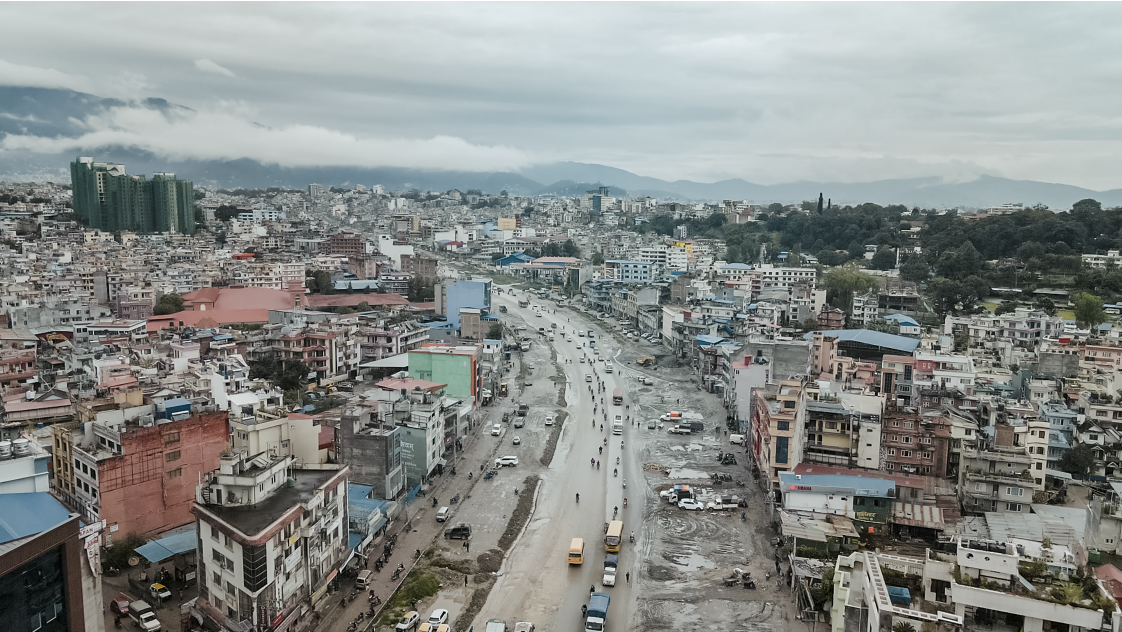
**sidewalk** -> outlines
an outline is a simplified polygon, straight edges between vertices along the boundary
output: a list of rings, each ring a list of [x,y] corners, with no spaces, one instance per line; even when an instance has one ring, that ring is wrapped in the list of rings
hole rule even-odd
[[[427,515],[435,515],[437,507],[447,505],[447,499],[459,493],[462,502],[470,493],[475,484],[480,481],[479,463],[491,463],[500,445],[477,440],[483,429],[502,413],[498,400],[495,405],[483,409],[480,419],[464,438],[464,449],[455,462],[457,475],[447,473],[436,478],[424,496],[418,496],[404,507],[402,514],[395,520],[386,534],[374,540],[367,548],[369,554],[368,563],[358,568],[373,570],[374,563],[390,535],[398,535],[397,544],[382,571],[374,574],[371,590],[383,600],[374,617],[366,616],[357,629],[361,631],[370,630],[386,602],[416,564],[415,550],[426,551],[436,539],[442,537],[445,524],[422,518]],[[340,581],[340,590],[324,599],[316,609],[322,618],[317,627],[313,618],[306,629],[330,632],[346,632],[348,626],[361,612],[369,613],[368,593],[359,592],[351,602],[351,593],[356,591],[352,578]],[[394,581],[390,579],[397,564],[404,564],[407,570]],[[344,609],[340,607],[343,594],[349,599]],[[422,620],[427,620],[428,612],[420,612]],[[472,479],[468,481],[468,471],[473,473]],[[437,499],[437,505],[433,507],[433,499]]]

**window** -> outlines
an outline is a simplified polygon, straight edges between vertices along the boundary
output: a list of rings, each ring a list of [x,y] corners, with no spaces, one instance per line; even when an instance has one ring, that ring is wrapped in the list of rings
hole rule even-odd
[[[921,442],[924,444],[930,444],[933,442],[932,441],[931,437],[923,437]]]
[[[912,442],[912,437],[910,436],[905,436],[903,442],[906,444],[911,444]]]
[[[216,541],[220,541],[219,532],[217,528],[213,524],[210,528],[211,534],[211,538]]]
[[[168,471],[167,474],[169,479],[172,479],[180,477],[182,473],[182,468],[178,468]]]
[[[177,450],[172,452],[166,453],[165,458],[166,458],[166,462],[170,462],[174,461],[179,460],[180,456],[181,456],[181,452]]]
[[[788,463],[788,455],[789,437],[776,437],[776,463],[781,463],[785,464]]]
[[[1022,505],[1019,503],[1006,503],[1006,510],[1013,512],[1022,512]]]
[[[164,435],[164,439],[165,443],[175,443],[180,441],[180,432],[172,432]]]
[[[786,400],[788,401],[784,401],[784,403],[783,407],[786,409],[794,409],[796,405],[796,401]]]
[[[969,428],[966,428],[965,431],[965,435],[968,436],[972,436],[973,432],[973,429]]]
[[[929,451],[922,451],[921,455],[923,459],[931,459],[933,454]]]
[[[221,589],[223,585],[222,577],[219,572],[216,571],[212,573],[212,582],[217,588]]]
[[[782,431],[789,431],[790,427],[789,421],[777,421],[777,430]]]
[[[906,421],[904,424],[904,428],[907,429],[912,429],[913,427],[913,422],[911,421]]]
[[[888,456],[895,456],[896,452],[894,448],[889,448],[888,451]]]
[[[893,420],[892,422],[892,426],[895,427],[899,427],[899,421],[897,420]]]
[[[975,485],[975,491],[985,491],[985,484],[981,482],[977,482]]]
[[[1024,491],[1022,488],[1010,487],[1006,487],[1006,495],[1013,496],[1022,496]]]
[[[911,457],[911,455],[912,455],[910,450],[901,450],[901,457]]]

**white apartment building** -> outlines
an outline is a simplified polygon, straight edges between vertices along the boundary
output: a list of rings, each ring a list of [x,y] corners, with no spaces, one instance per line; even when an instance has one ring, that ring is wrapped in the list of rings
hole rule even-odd
[[[347,485],[349,468],[326,465],[297,468],[295,457],[268,449],[256,455],[243,448],[223,457],[219,469],[209,473],[197,489],[194,509],[197,523],[199,596],[194,607],[194,615],[210,620],[215,629],[229,629],[229,622],[256,629],[296,629],[294,624],[327,593],[328,582],[349,559]]]
[[[1122,255],[1119,250],[1109,250],[1106,255],[1090,254],[1082,254],[1082,263],[1093,268],[1110,268],[1117,267],[1122,264]]]

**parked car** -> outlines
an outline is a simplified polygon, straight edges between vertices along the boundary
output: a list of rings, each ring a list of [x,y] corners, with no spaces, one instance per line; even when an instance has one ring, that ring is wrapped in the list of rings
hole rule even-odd
[[[435,518],[437,522],[445,522],[450,515],[450,508],[446,506],[440,508],[437,513]],[[368,572],[367,570],[363,572]]]
[[[518,465],[518,457],[516,456],[509,455],[507,456],[500,457],[495,460],[495,467],[502,467],[509,466],[513,467]]]
[[[402,618],[395,627],[395,632],[407,632],[417,627],[419,622],[419,614],[415,611],[408,611]]]
[[[465,540],[470,539],[472,531],[471,526],[467,524],[461,524],[446,530],[444,535],[446,539],[461,539]]]
[[[172,593],[167,587],[160,583],[154,583],[150,585],[149,594],[152,600],[158,604],[168,601],[172,598]]]
[[[109,607],[110,611],[115,614],[124,616],[128,616],[129,608],[129,602],[127,598],[121,597],[111,600]]]
[[[447,622],[449,613],[447,609],[434,609],[430,615],[429,620],[428,620],[430,624],[439,625]]]
[[[531,622],[517,622],[514,627],[514,632],[535,632],[535,625]]]
[[[684,427],[679,425],[677,425],[670,428],[669,431],[670,434],[691,434],[691,430],[688,426]]]
[[[355,585],[357,589],[362,590],[366,589],[372,581],[373,572],[369,570],[363,570],[357,576]]]
[[[705,506],[700,502],[690,498],[686,498],[678,501],[678,508],[684,510],[704,510]]]

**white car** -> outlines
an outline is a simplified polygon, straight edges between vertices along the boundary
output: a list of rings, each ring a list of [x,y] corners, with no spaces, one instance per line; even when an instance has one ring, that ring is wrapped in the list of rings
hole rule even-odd
[[[585,363],[586,361],[585,357],[583,355],[579,360],[580,363]]]
[[[623,419],[621,415],[615,415],[614,418],[614,423],[622,425],[623,421]]]
[[[503,456],[495,460],[495,467],[501,467],[510,466],[512,467],[518,465],[518,456]]]
[[[555,415],[551,413],[546,415],[544,425],[547,426],[552,426],[554,423],[555,419]]]
[[[520,437],[516,436],[514,436],[513,439],[513,445],[520,445],[521,441],[520,442]]]
[[[691,498],[686,498],[679,501],[678,504],[679,509],[686,510],[704,510],[705,506],[701,503]]]
[[[435,609],[431,614],[428,622],[433,626],[442,624],[447,622],[449,613],[447,609]]]
[[[492,426],[491,435],[494,436],[498,436],[501,434],[502,428],[501,424],[496,423]]]
[[[586,374],[585,377],[585,381],[589,383],[593,382],[593,376],[590,374]]]

